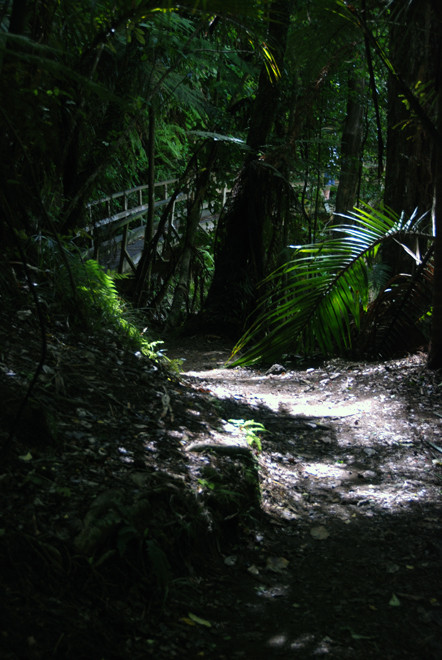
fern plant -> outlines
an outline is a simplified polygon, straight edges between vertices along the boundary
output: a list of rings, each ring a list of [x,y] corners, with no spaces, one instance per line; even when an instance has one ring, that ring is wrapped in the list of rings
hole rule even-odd
[[[92,259],[83,262],[79,256],[68,252],[68,262],[76,291],[72,291],[69,274],[64,264],[56,266],[53,274],[54,288],[54,296],[59,312],[68,314],[71,324],[86,324],[90,330],[99,332],[105,329],[114,333],[122,343],[154,360],[166,362],[170,362],[161,352],[158,347],[162,342],[149,340],[140,328],[140,324],[135,311],[121,298],[117,290],[113,275],[105,272],[101,265]]]
[[[261,440],[258,434],[262,434],[266,432],[266,430],[263,424],[259,422],[255,422],[254,420],[234,419],[229,419],[228,422],[237,428],[245,434],[245,438],[249,446],[253,447],[255,445],[258,452],[262,452],[262,445]]]
[[[395,348],[397,336],[417,328],[419,321],[428,313],[431,303],[431,247],[422,261],[404,244],[412,237],[433,238],[420,231],[423,217],[418,218],[414,213],[410,218],[400,217],[390,210],[383,208],[376,210],[366,204],[345,217],[353,224],[341,224],[329,228],[330,236],[319,243],[294,247],[294,258],[283,265],[262,282],[265,291],[259,302],[255,319],[234,348],[231,356],[235,365],[274,361],[289,352],[310,355],[319,353],[325,356],[333,354],[348,354],[355,346],[355,342],[378,355],[384,355]],[[417,264],[414,274],[388,280],[388,270],[379,263],[379,250],[388,241],[396,241]],[[377,280],[378,293],[373,300],[373,284]]]

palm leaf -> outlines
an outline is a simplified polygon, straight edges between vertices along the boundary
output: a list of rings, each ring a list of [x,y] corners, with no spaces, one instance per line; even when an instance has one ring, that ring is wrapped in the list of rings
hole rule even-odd
[[[402,242],[411,235],[416,236],[422,219],[413,214],[410,218],[401,217],[386,208],[376,210],[366,204],[346,216],[353,224],[332,226],[329,232],[340,237],[326,239],[322,243],[296,247],[293,259],[283,265],[262,282],[264,292],[259,302],[254,320],[234,348],[232,355],[235,365],[272,361],[281,357],[283,353],[294,352],[309,355],[319,352],[324,355],[348,352],[352,348],[354,333],[360,329],[362,315],[370,306],[370,277],[379,248],[386,240],[396,239]]]
[[[416,346],[428,344],[430,333],[430,323],[433,288],[433,245],[432,245],[413,274],[400,274],[389,280],[374,301],[370,304],[358,337],[358,350],[362,355],[366,355],[385,358],[403,354],[409,350],[412,345]]]

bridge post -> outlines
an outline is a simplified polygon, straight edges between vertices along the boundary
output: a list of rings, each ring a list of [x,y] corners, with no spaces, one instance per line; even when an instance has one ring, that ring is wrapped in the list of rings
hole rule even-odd
[[[97,261],[98,261],[99,257],[99,235],[98,231],[96,227],[94,227],[93,232],[93,259]]]
[[[128,223],[126,223],[123,228],[123,232],[121,244],[120,256],[118,268],[118,273],[121,274],[123,273],[124,262],[126,255],[127,250],[128,230]],[[124,211],[128,211],[128,196],[125,190],[123,200]]]

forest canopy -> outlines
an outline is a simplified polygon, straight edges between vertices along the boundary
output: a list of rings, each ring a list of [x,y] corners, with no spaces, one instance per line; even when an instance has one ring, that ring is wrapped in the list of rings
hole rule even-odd
[[[440,658],[440,530],[442,314],[442,3],[436,0],[3,0],[0,5],[0,558],[3,607],[0,634],[0,656],[6,660],[21,658],[254,658],[289,657],[380,658]]]
[[[387,327],[397,326],[410,341],[401,343],[401,352],[431,345],[429,364],[441,366],[441,317],[438,225],[441,177],[441,10],[436,0],[360,0],[352,4],[340,0],[227,2],[71,2],[12,0],[1,5],[0,60],[2,94],[1,235],[5,265],[22,260],[55,280],[66,271],[64,298],[69,301],[81,262],[93,256],[114,283],[115,291],[139,310],[144,323],[157,332],[187,326],[216,329],[238,341],[243,360],[276,357],[275,346],[284,352],[389,355],[389,344],[381,341]],[[118,249],[118,236],[107,232],[98,251],[99,226],[107,216],[126,218],[128,196],[112,197],[116,192],[144,190],[136,231],[140,245],[136,257],[111,263],[105,247]],[[323,253],[339,255],[352,236],[355,261],[365,274],[345,297],[332,283],[339,281],[338,270],[324,271]],[[311,335],[278,332],[298,313],[309,319]],[[312,295],[298,296],[298,262],[309,249],[310,269],[302,271]],[[308,314],[317,295],[325,295],[322,315]],[[373,236],[356,221],[362,214],[377,229]],[[372,248],[356,252],[357,243],[372,238]],[[328,341],[321,341],[318,324],[330,328]],[[160,182],[170,181],[167,195],[159,199]],[[315,286],[328,276],[328,292]],[[90,204],[105,197],[107,208]],[[392,225],[376,222],[383,217],[392,219]],[[134,226],[126,222],[124,231],[134,232]]]

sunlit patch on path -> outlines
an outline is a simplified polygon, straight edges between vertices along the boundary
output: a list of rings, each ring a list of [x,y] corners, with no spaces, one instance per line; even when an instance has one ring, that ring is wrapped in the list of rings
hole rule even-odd
[[[441,569],[442,544],[438,530],[442,507],[440,466],[442,457],[434,447],[442,447],[442,389],[437,377],[426,370],[423,355],[385,363],[361,363],[336,360],[311,369],[285,369],[276,373],[244,368],[226,369],[222,367],[229,354],[221,350],[197,351],[188,347],[182,369],[185,380],[199,391],[207,392],[224,416],[257,420],[269,430],[262,438],[262,452],[257,454],[263,521],[251,533],[248,545],[227,558],[229,588],[237,600],[234,654],[227,641],[225,657],[283,658],[288,657],[373,658],[437,658],[439,653],[438,636],[442,595],[433,578]],[[211,441],[231,443],[230,437],[211,433]],[[425,641],[421,628],[427,625]]]

